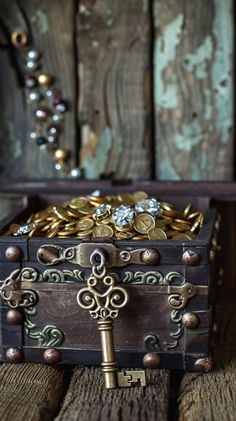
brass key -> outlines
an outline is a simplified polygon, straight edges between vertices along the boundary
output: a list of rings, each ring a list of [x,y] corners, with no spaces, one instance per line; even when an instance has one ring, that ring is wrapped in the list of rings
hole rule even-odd
[[[92,274],[87,281],[87,287],[81,289],[77,295],[77,303],[83,308],[89,310],[90,316],[94,319],[98,320],[98,327],[101,336],[102,356],[102,369],[105,379],[105,387],[109,389],[118,387],[117,372],[117,364],[115,360],[115,355],[113,333],[113,321],[118,315],[121,308],[125,307],[129,299],[127,291],[123,288],[115,285],[115,278],[108,273],[105,264],[105,255],[102,249],[98,248],[93,251],[90,258],[90,262],[92,266]],[[99,285],[105,286],[105,291],[100,292],[96,287]]]

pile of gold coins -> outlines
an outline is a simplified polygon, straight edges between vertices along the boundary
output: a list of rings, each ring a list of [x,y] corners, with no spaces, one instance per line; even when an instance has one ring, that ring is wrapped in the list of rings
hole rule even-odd
[[[203,223],[203,213],[192,209],[191,203],[182,211],[176,208],[171,204],[166,202],[160,201],[153,197],[148,196],[146,192],[138,191],[133,193],[125,192],[114,195],[101,196],[99,190],[90,195],[76,197],[60,205],[52,205],[31,215],[25,223],[19,224],[11,224],[7,235],[35,237],[46,237],[50,238],[54,237],[67,238],[71,237],[81,239],[96,237],[111,238],[115,240],[164,240],[168,239],[177,240],[195,240]]]

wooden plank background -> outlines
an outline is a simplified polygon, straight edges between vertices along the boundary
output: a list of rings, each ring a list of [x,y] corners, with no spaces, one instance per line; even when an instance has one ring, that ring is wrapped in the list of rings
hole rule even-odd
[[[33,119],[26,101],[26,90],[20,83],[16,69],[20,65],[19,58],[9,42],[11,33],[17,29],[30,33],[35,45],[42,53],[42,70],[54,74],[63,96],[70,102],[70,110],[66,115],[60,145],[72,151],[72,167],[78,160],[87,180],[106,176],[121,180],[129,179],[190,180],[232,180],[234,163],[233,142],[233,33],[232,0],[191,0],[127,0],[123,1],[95,0],[11,0],[0,0],[0,87],[1,91],[0,104],[1,115],[0,138],[0,175],[2,179],[50,179],[59,177],[47,155],[39,150],[29,137]]]

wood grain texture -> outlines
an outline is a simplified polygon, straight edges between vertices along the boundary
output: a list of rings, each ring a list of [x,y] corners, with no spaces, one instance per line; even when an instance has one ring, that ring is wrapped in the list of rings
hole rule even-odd
[[[192,373],[185,374],[180,387],[179,406],[179,421],[211,420],[218,421],[234,421],[236,409],[235,395],[236,391],[236,377],[235,338],[236,322],[235,309],[236,301],[224,301],[220,306],[218,315],[219,323],[219,333],[214,344],[214,351],[215,369],[211,372],[202,374]]]
[[[17,419],[17,421],[48,421],[53,419],[58,409],[60,401],[62,397],[63,389],[63,373],[56,369],[42,364],[28,364],[4,364],[0,365],[0,417],[1,421],[8,421],[12,419]]]
[[[1,0],[1,19],[7,27],[9,34],[16,30],[26,31],[29,35],[35,48],[41,52],[41,72],[53,74],[56,80],[55,87],[59,89],[63,98],[70,103],[70,111],[66,113],[59,146],[71,149],[73,162],[77,160],[76,131],[75,115],[76,109],[76,70],[74,50],[74,0],[53,0],[49,2],[45,0],[25,0],[25,2]],[[9,49],[4,49],[0,55],[3,71],[0,78],[0,84],[2,88],[1,105],[4,111],[3,126],[0,131],[3,146],[4,160],[1,160],[3,177],[8,178],[15,178],[19,177],[24,179],[51,178],[60,177],[55,170],[51,157],[46,153],[42,152],[30,138],[29,135],[34,126],[35,120],[32,107],[26,104],[26,88],[17,86],[15,64],[19,66],[22,74],[22,64],[17,55],[15,63],[9,63]]]
[[[75,421],[79,419],[81,421],[100,421],[119,421],[167,421],[168,417],[169,379],[169,372],[162,370],[147,370],[147,379],[148,383],[146,388],[138,387],[117,389],[112,391],[104,389],[104,382],[101,370],[97,368],[85,368],[80,367],[75,369],[65,400],[56,421]]]
[[[25,93],[20,81],[18,70],[18,61],[17,56],[10,44],[10,33],[16,29],[26,30],[26,25],[19,12],[19,8],[14,0],[10,3],[6,0],[0,0],[1,15],[0,20],[0,86],[0,110],[1,114],[0,137],[0,172],[1,176],[7,179],[12,178],[18,179],[22,174],[23,159],[25,151],[26,119],[25,116]]]
[[[150,164],[151,157],[149,152],[150,144],[149,122],[150,102],[150,26],[148,0],[138,2],[134,0],[127,2],[110,1],[106,0],[87,1],[83,0],[80,4],[78,27],[78,39],[80,74],[80,94],[79,117],[82,133],[82,143],[80,155],[81,165],[84,169],[86,178],[95,179],[102,175],[114,174],[116,179],[148,179],[151,173]]]
[[[156,137],[156,178],[164,180],[228,180],[233,178],[233,147],[232,143],[233,109],[233,84],[232,80],[233,52],[233,33],[232,0],[220,1],[222,0],[195,0],[191,1],[181,0],[154,0],[153,9],[155,32],[154,59],[154,86]]]

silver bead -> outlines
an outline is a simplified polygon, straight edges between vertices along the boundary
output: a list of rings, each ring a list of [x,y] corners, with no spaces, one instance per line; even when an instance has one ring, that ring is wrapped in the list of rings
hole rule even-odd
[[[81,172],[79,168],[73,168],[70,173],[71,177],[77,179],[75,178],[80,178],[81,174]]]
[[[38,102],[40,100],[41,96],[39,92],[36,91],[32,91],[28,93],[28,100],[30,103],[34,102]]]
[[[63,103],[57,103],[59,104],[55,105],[56,110],[59,112],[64,113],[66,110],[66,105]]]
[[[38,60],[40,55],[39,51],[32,49],[28,51],[27,54],[27,58],[32,61]]]
[[[51,118],[52,122],[57,123],[61,123],[63,120],[63,116],[60,114],[53,114]]]
[[[53,96],[54,92],[52,89],[47,89],[45,93],[46,96],[50,98],[51,97]]]
[[[39,66],[40,65],[36,62],[31,60],[29,61],[27,61],[26,64],[27,69],[32,70],[34,71],[35,69],[36,71]]]
[[[58,163],[55,164],[55,168],[57,171],[61,171],[62,169],[62,164]]]
[[[38,134],[36,132],[32,131],[30,134],[30,138],[34,140],[38,137]]]
[[[47,143],[40,145],[40,150],[44,151],[44,149],[45,151],[48,147]]]
[[[50,135],[50,137],[49,135],[47,139],[50,144],[55,144],[57,142],[57,138],[54,136]]]

